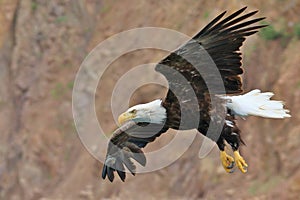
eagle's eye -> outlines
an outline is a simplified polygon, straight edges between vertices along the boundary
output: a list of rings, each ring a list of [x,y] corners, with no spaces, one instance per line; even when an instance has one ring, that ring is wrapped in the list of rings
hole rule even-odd
[[[136,114],[137,110],[136,109],[132,109],[134,110],[129,111],[129,113],[134,114]]]

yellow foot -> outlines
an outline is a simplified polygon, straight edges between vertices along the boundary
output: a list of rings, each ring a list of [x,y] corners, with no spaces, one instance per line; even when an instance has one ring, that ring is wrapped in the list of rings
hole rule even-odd
[[[248,166],[244,159],[239,153],[238,151],[234,151],[235,162],[238,167],[239,168],[241,172],[246,173],[247,171]]]
[[[229,155],[224,151],[220,151],[220,158],[223,166],[226,172],[231,173],[234,171],[233,168],[235,163],[234,162],[234,158]]]

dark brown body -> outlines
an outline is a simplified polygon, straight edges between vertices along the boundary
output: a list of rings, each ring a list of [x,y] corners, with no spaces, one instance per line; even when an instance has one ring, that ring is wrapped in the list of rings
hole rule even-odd
[[[203,100],[198,102],[198,110],[195,110],[195,108],[191,108],[191,102],[182,103],[183,107],[182,111],[178,101],[176,97],[175,99],[173,94],[169,92],[167,98],[162,104],[166,108],[167,114],[167,120],[164,128],[171,128],[177,130],[185,130],[196,129],[202,134],[206,136],[216,142],[220,150],[224,150],[225,145],[224,141],[231,145],[233,150],[237,150],[242,142],[240,135],[240,131],[237,126],[235,122],[235,117],[231,115],[229,110],[226,109],[224,100],[217,97],[213,97],[215,102],[214,108],[211,103],[211,98],[209,94],[205,93]],[[185,111],[185,120],[182,120],[187,123],[182,123],[181,113]],[[230,121],[232,125],[228,126],[224,120]]]

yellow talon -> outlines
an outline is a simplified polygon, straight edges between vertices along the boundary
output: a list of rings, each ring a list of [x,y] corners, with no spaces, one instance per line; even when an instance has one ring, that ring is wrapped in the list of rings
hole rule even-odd
[[[235,162],[238,167],[239,168],[241,172],[246,173],[247,171],[248,166],[244,159],[240,154],[238,151],[234,151]]]
[[[234,162],[234,158],[229,155],[224,151],[220,151],[220,158],[223,166],[226,172],[231,173],[233,172]]]

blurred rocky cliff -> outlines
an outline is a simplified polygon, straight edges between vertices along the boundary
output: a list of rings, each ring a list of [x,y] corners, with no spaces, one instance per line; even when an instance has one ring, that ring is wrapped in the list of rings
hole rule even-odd
[[[0,0],[0,109],[0,199],[104,199],[171,199],[294,199],[300,196],[300,116],[300,58],[299,54],[300,40],[300,0],[232,1],[178,0],[153,1],[139,0],[55,0],[51,1],[35,0]],[[177,161],[170,166],[155,172],[129,177],[125,184],[117,180],[112,184],[99,178],[101,163],[97,162],[84,148],[76,134],[72,114],[72,89],[75,76],[81,63],[90,50],[106,38],[122,31],[137,27],[156,26],[173,29],[191,36],[219,13],[225,10],[232,12],[246,5],[249,10],[259,9],[259,16],[266,16],[270,26],[247,40],[243,48],[244,86],[246,91],[257,88],[267,91],[274,91],[277,99],[284,99],[292,115],[292,119],[280,120],[269,120],[251,117],[245,121],[238,121],[247,146],[242,147],[242,152],[249,164],[249,172],[243,175],[238,171],[232,174],[226,174],[220,164],[218,150],[214,149],[205,159],[198,159],[199,145],[202,139],[200,135],[189,150]],[[105,116],[105,129],[109,132],[116,127],[109,108],[111,91],[121,73],[140,63],[158,62],[167,52],[150,51],[141,53],[137,52],[119,60],[120,68],[116,67],[111,70],[111,78],[105,82],[107,89],[96,97],[98,116]],[[164,92],[151,87],[137,91],[133,102],[151,101],[153,97],[163,97]],[[172,137],[166,134],[150,146],[159,146]]]

